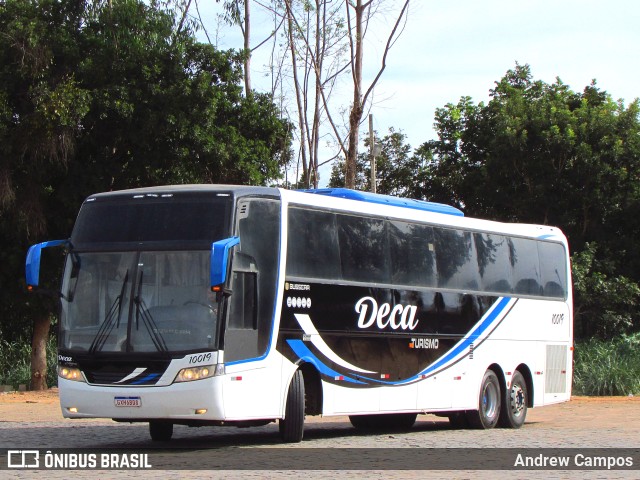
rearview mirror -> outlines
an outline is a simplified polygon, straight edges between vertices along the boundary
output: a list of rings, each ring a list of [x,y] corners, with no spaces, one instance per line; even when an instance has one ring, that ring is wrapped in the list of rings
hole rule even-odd
[[[30,290],[39,285],[39,279],[41,255],[42,249],[52,247],[59,246],[68,242],[68,240],[55,240],[40,243],[30,247],[27,254],[25,268],[25,272],[27,287]]]
[[[229,253],[233,247],[240,243],[240,238],[237,236],[233,236],[213,243],[211,249],[210,280],[211,287],[225,284],[228,268]]]

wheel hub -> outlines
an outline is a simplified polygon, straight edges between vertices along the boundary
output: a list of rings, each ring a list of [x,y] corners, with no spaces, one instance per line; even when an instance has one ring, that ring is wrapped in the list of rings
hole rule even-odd
[[[524,399],[525,397],[524,392],[521,386],[516,384],[512,386],[511,391],[510,400],[512,411],[516,416],[521,414],[525,408]]]

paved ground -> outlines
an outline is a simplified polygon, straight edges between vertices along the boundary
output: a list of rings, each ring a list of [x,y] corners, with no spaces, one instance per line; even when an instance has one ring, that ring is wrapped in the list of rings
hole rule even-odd
[[[261,468],[260,459],[267,448],[270,456],[279,460],[280,465],[301,460],[296,456],[300,449],[318,448],[315,454],[328,456],[327,461],[338,460],[343,468],[359,462],[358,455],[393,454],[399,452],[410,463],[414,454],[426,454],[424,448],[541,448],[552,449],[575,448],[640,448],[640,397],[587,398],[579,396],[568,403],[529,410],[525,426],[518,430],[497,429],[485,431],[451,429],[447,420],[430,415],[422,416],[410,432],[362,433],[353,428],[346,417],[308,418],[303,443],[280,447],[277,425],[244,429],[215,427],[193,428],[176,426],[168,454],[172,464],[184,468],[196,464],[203,455],[225,455],[230,458],[244,457],[249,468]],[[66,420],[61,417],[56,391],[37,394],[0,394],[0,448],[22,449],[37,448],[94,448],[105,451],[110,448],[125,448],[137,451],[159,446],[149,440],[147,425],[141,424],[121,424],[106,420]],[[244,471],[204,471],[173,470],[161,473],[170,478],[299,478],[324,478],[335,476],[336,472],[270,470]],[[339,471],[338,476],[345,478],[495,478],[500,472],[484,471],[468,472],[456,470],[449,472],[424,470],[424,463],[418,462],[420,471],[405,470]],[[510,472],[513,478],[640,478],[640,470],[607,472],[608,471],[574,472],[560,471]],[[124,472],[109,471],[108,478],[155,478],[159,472],[130,471]],[[68,471],[29,472],[28,477],[69,478]],[[23,478],[26,472],[0,471],[0,478]],[[74,472],[74,477],[93,478],[96,472]],[[355,449],[405,449],[398,451],[372,450],[348,450]],[[463,463],[465,451],[454,451]]]

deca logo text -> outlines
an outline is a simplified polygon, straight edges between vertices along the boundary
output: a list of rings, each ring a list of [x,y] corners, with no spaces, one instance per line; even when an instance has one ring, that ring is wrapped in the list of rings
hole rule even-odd
[[[389,303],[383,303],[380,307],[374,298],[368,296],[362,298],[356,303],[355,308],[356,313],[359,313],[358,327],[362,329],[371,327],[375,322],[380,330],[389,327],[395,330],[414,330],[417,326],[419,320],[415,318],[417,306],[405,306],[401,304],[397,304],[392,308]]]

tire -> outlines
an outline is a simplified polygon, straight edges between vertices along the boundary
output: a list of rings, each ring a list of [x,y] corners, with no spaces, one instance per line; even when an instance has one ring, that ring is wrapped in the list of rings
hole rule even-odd
[[[524,378],[520,372],[516,371],[513,376],[511,382],[511,387],[507,389],[503,398],[503,403],[499,420],[499,425],[504,428],[512,428],[516,429],[521,427],[524,423],[526,418],[528,402],[528,389]]]
[[[478,402],[478,410],[467,411],[467,419],[473,428],[482,429],[490,429],[495,427],[498,422],[500,415],[502,394],[499,381],[497,376],[492,370],[487,370],[484,375],[480,391]]]
[[[450,425],[453,429],[464,429],[469,428],[469,423],[466,415],[464,411],[457,412],[452,412],[448,415],[447,415],[449,419]]]
[[[159,421],[150,421],[149,424],[149,430],[152,441],[170,441],[172,437],[173,431],[173,424],[171,423]]]
[[[393,429],[402,431],[411,429],[415,423],[417,418],[417,413],[400,413],[398,414],[385,415],[388,417],[391,424],[391,428]]]
[[[373,419],[374,415],[350,415],[349,420],[353,427],[359,430],[369,430],[373,429]]]
[[[356,429],[363,430],[391,430],[400,431],[410,429],[414,424],[417,417],[417,413],[400,413],[396,414],[362,415],[352,415],[348,417],[351,423]]]
[[[286,443],[300,443],[303,437],[305,410],[305,393],[303,373],[299,370],[296,370],[289,386],[285,408],[285,417],[279,420],[279,430],[282,440]]]

